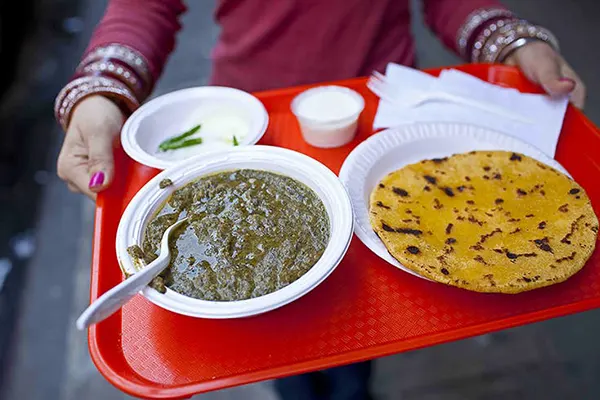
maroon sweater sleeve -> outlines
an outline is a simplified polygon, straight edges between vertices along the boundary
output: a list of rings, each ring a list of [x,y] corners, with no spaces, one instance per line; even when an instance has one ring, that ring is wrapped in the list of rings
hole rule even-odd
[[[181,0],[110,0],[106,11],[94,33],[86,53],[99,46],[116,43],[125,45],[139,52],[147,61],[152,78],[156,80],[160,75],[169,55],[173,51],[175,44],[175,35],[180,29],[179,16],[187,9]]]
[[[425,21],[430,28],[442,41],[445,45],[456,52],[458,52],[457,43],[457,37],[461,28],[466,22],[472,12],[482,9],[488,9],[492,8],[505,10],[505,7],[495,0],[423,0]]]

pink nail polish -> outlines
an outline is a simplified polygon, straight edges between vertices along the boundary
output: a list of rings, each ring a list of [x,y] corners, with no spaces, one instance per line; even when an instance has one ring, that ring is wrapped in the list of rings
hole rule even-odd
[[[562,82],[568,82],[574,84],[576,83],[573,79],[564,77],[559,80]]]
[[[100,186],[104,183],[105,177],[104,173],[100,171],[99,171],[95,173],[94,173],[91,178],[89,184],[89,188],[94,188]]]

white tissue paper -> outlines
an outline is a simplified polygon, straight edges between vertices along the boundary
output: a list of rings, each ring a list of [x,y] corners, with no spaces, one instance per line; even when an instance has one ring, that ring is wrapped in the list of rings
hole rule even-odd
[[[437,78],[417,70],[395,64],[387,64],[386,76],[389,83],[396,87],[398,97],[409,99],[417,93],[432,91],[441,91],[483,102],[487,102],[524,117],[533,123],[525,123],[516,121],[485,111],[450,102],[429,102],[413,108],[394,105],[385,101],[380,102],[374,121],[374,129],[388,128],[402,124],[418,122],[455,122],[468,123],[489,128],[522,140],[538,148],[550,156],[554,156],[568,102],[568,97],[556,98],[538,94],[523,94],[515,89],[500,87],[454,69],[446,69]]]

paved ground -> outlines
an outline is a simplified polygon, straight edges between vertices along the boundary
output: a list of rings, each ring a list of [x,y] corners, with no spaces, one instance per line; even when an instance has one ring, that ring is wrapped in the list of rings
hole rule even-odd
[[[48,153],[47,173],[37,174],[44,187],[36,229],[37,249],[26,269],[24,289],[4,386],[0,391],[0,398],[8,400],[31,400],[126,399],[97,373],[88,356],[84,335],[73,329],[73,320],[87,304],[93,204],[69,193],[53,174],[52,161],[57,153],[60,135],[56,129],[52,130],[48,110],[52,99],[48,99],[36,130],[40,133],[45,130],[53,138],[51,146],[45,148]],[[600,399],[600,383],[596,379],[600,371],[600,342],[596,340],[600,325],[600,311],[594,311],[570,317],[378,360],[372,386],[377,399],[451,400],[456,399]],[[596,123],[600,123],[600,80],[597,76],[598,55],[592,50],[586,50],[594,38],[600,37],[600,29],[595,22],[598,12],[596,0],[561,1],[557,0],[512,0],[504,2],[523,15],[549,27],[561,38],[564,52],[589,85],[588,113]],[[204,83],[209,67],[209,51],[218,31],[210,19],[214,1],[190,2],[190,11],[184,19],[184,33],[156,93]],[[54,83],[64,80],[76,61],[92,25],[99,18],[106,1],[82,0],[81,17],[84,28],[75,42],[60,37],[58,47],[62,52],[47,55],[37,66],[41,79],[51,74]],[[445,65],[457,62],[417,23],[415,32],[419,42],[419,55],[422,66]],[[201,398],[216,400],[275,399],[268,382],[209,394]],[[71,19],[66,28],[78,30],[79,21]],[[8,301],[18,302],[14,294]]]

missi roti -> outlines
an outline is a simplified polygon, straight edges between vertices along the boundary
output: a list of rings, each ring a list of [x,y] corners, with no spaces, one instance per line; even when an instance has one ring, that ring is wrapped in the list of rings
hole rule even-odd
[[[500,293],[518,293],[564,281],[582,268],[594,250],[598,233],[598,221],[585,190],[567,176],[525,155],[501,151],[460,154],[448,158],[429,160],[407,166],[386,176],[372,192],[370,200],[370,218],[372,226],[393,257],[406,267],[435,281],[473,291]]]

